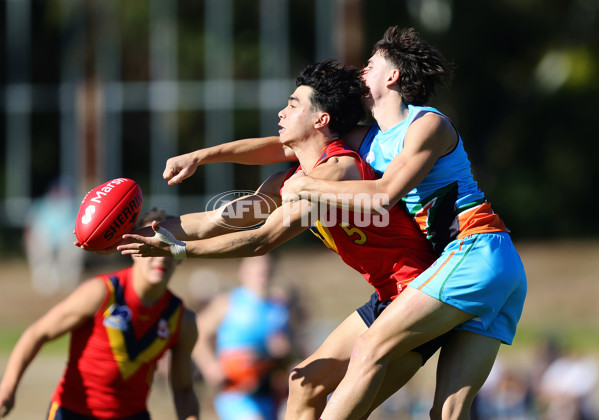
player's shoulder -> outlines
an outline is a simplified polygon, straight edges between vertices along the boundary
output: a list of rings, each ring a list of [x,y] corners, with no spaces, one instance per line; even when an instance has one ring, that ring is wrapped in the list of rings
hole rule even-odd
[[[429,144],[436,149],[439,149],[442,154],[453,149],[457,143],[459,138],[457,130],[449,118],[439,113],[430,111],[424,113],[416,119],[411,124],[406,135],[406,144],[410,144],[414,145],[422,143],[424,145]]]
[[[107,296],[108,290],[102,278],[98,277],[95,277],[84,281],[61,303],[61,307],[66,310],[73,311],[85,317],[91,317],[98,311]]]
[[[102,297],[106,295],[107,291],[106,281],[104,277],[100,276],[96,276],[81,282],[79,286],[73,291],[73,295],[76,293],[82,295],[97,295]]]
[[[359,157],[354,154],[350,154],[346,155],[336,155],[330,157],[318,165],[309,175],[315,178],[324,179],[333,181],[348,180],[362,179],[360,170],[358,169]]]
[[[438,112],[428,111],[419,115],[412,123],[409,130],[423,130],[433,132],[440,134],[454,134],[456,130],[454,125],[448,117]]]

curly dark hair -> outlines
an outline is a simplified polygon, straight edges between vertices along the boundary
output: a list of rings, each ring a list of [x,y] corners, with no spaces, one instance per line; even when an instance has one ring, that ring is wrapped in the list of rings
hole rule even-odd
[[[313,109],[323,111],[329,114],[331,119],[329,125],[332,132],[341,135],[347,132],[365,118],[365,110],[361,100],[369,92],[360,77],[360,70],[352,67],[347,67],[335,60],[328,60],[308,66],[296,79],[296,86],[308,86],[314,89],[310,99]]]
[[[436,84],[444,85],[445,81],[451,78],[451,67],[439,51],[424,40],[420,38],[413,28],[400,29],[396,25],[387,29],[382,39],[377,42],[373,49],[373,54],[380,53],[383,57],[400,71],[399,91],[405,104],[420,105],[426,105],[431,95],[435,94],[435,88]]]

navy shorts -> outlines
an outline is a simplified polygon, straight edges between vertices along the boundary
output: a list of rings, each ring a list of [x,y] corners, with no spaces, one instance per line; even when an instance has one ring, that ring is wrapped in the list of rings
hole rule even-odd
[[[77,413],[66,409],[53,402],[51,403],[47,418],[49,420],[99,420],[94,417],[87,416],[83,415]],[[146,411],[125,418],[113,419],[116,420],[151,420],[149,413]]]
[[[386,307],[392,302],[391,300],[383,301],[379,301],[378,295],[375,291],[371,296],[369,301],[356,310],[367,326],[370,327]],[[422,364],[424,365],[429,358],[440,348],[445,341],[449,333],[446,333],[412,350],[422,356]]]

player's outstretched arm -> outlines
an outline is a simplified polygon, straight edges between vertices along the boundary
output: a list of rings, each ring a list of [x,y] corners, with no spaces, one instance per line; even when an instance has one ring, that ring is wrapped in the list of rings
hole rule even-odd
[[[160,227],[166,229],[176,240],[185,241],[190,241],[210,238],[236,231],[240,229],[254,227],[265,221],[268,217],[281,203],[279,191],[285,177],[285,170],[273,174],[262,184],[254,194],[244,196],[225,204],[218,209],[203,212],[186,214],[176,218],[169,219],[160,223]],[[150,226],[130,233],[148,238],[153,237],[158,229],[154,229]],[[131,243],[131,236],[123,238],[119,245],[126,245]]]
[[[255,226],[265,221],[268,216],[281,202],[279,191],[285,175],[285,171],[272,174],[254,194],[240,197],[214,210],[186,214],[179,217],[174,217],[161,222],[160,226],[169,231],[177,240],[186,241],[210,238],[244,228]],[[77,241],[73,244],[89,252],[101,254],[109,254],[118,252],[118,246],[129,245],[132,241],[128,238],[122,238],[120,242],[109,248],[98,250],[90,250]],[[149,238],[154,237],[155,231],[149,226],[132,231],[131,235]]]
[[[199,405],[197,397],[193,387],[193,372],[192,351],[198,338],[198,331],[194,313],[186,308],[183,315],[182,325],[177,344],[171,350],[172,352],[170,362],[170,381],[175,409],[179,420],[199,420]]]
[[[405,140],[404,149],[394,157],[381,178],[376,180],[366,180],[337,182],[312,176],[296,177],[287,181],[284,186],[282,192],[284,199],[297,197],[317,201],[332,194],[336,196],[338,203],[345,203],[353,209],[357,209],[368,212],[375,212],[379,209],[392,207],[423,180],[438,159],[453,149],[457,141],[455,129],[447,119],[436,114],[429,113],[412,123]],[[364,201],[364,194],[371,198]]]
[[[167,159],[163,177],[171,185],[177,184],[193,175],[199,165],[218,162],[230,162],[251,165],[262,165],[296,160],[294,152],[280,143],[278,137],[267,137],[263,138],[251,138],[225,143]]]
[[[203,212],[191,213],[176,217],[170,218],[160,223],[162,227],[169,231],[176,239],[184,241],[203,239],[213,237],[243,228],[256,225],[264,221],[268,215],[268,209],[273,209],[280,205],[280,198],[275,198],[259,192],[254,194],[242,197],[228,203],[217,209]],[[86,251],[106,255],[118,252],[118,247],[132,243],[130,239],[123,237],[120,242],[108,248],[97,250],[86,247],[76,240],[73,244]],[[149,238],[155,236],[155,230],[148,226],[130,232],[131,235]]]
[[[237,200],[220,208],[220,218],[218,234],[200,237],[194,236],[198,231],[206,228],[202,214],[181,215],[182,226],[175,226],[175,230],[171,232],[167,223],[152,223],[153,235],[148,235],[145,231],[140,235],[135,232],[123,236],[123,240],[117,249],[125,255],[150,256],[165,256],[205,258],[233,258],[258,255],[264,253],[290,238],[300,233],[303,229],[289,229],[282,223],[288,213],[278,212],[280,201],[279,189],[282,185],[285,173],[279,172],[268,178],[254,195],[244,197],[243,201]],[[246,227],[255,225],[264,221],[263,225],[257,229],[238,231],[237,227]],[[257,207],[247,206],[247,202],[257,204]],[[188,240],[186,246],[183,240]],[[232,209],[231,204],[237,205]],[[183,228],[184,234],[179,230]]]
[[[220,162],[229,162],[250,165],[264,165],[288,161],[293,161],[297,160],[293,150],[282,145],[277,136],[260,138],[251,138],[233,141],[173,157],[167,160],[163,174],[163,178],[171,185],[177,184],[193,175],[199,165]],[[356,127],[349,132],[344,134],[344,141],[351,148],[357,151],[370,126],[361,125]]]
[[[307,229],[310,225],[308,216],[303,217],[306,221],[302,223],[301,213],[316,213],[309,210],[303,210],[313,206],[309,202],[302,200],[297,202],[287,203],[274,211],[263,225],[255,229],[234,232],[206,239],[189,241],[185,242],[176,240],[167,230],[160,227],[157,222],[153,222],[152,227],[157,234],[150,238],[143,236],[129,234],[123,236],[129,243],[125,245],[119,245],[118,249],[124,255],[147,257],[154,256],[162,256],[180,258],[237,258],[263,255]]]
[[[100,306],[106,294],[106,288],[101,279],[94,279],[83,283],[70,295],[51,309],[37,321],[27,328],[18,341],[10,355],[0,387],[0,414],[8,414],[15,404],[15,397],[18,385],[26,369],[46,342],[53,340],[70,331],[92,317]]]
[[[173,256],[177,258],[235,258],[256,256],[265,254],[310,227],[321,214],[317,204],[304,200],[288,202],[275,209],[260,227],[250,230],[238,231],[201,240],[194,240],[186,242],[179,241],[167,230],[162,231],[157,223],[153,223],[152,227],[157,234],[152,238],[130,234],[123,237],[130,243],[117,247],[123,255],[129,255],[146,257],[151,256]],[[353,157],[332,157],[311,172],[328,179],[356,179],[360,176]],[[262,185],[266,191],[278,190],[282,182],[281,178],[274,178],[268,186]]]

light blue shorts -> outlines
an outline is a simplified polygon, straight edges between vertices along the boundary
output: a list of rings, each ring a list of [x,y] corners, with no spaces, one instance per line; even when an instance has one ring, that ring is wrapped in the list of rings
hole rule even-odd
[[[411,282],[409,286],[418,289],[426,294],[475,316],[476,317],[455,328],[465,330],[499,339],[506,344],[512,343],[522,311],[527,289],[524,267],[508,233],[483,233],[452,241],[433,265]]]
[[[225,391],[220,393],[215,397],[214,404],[219,419],[224,420],[246,420],[252,418],[261,418],[267,420],[276,420],[277,416],[277,405],[274,397],[264,394],[249,394],[233,391]]]

